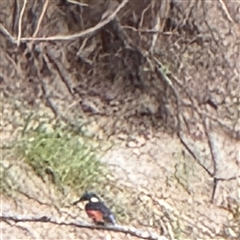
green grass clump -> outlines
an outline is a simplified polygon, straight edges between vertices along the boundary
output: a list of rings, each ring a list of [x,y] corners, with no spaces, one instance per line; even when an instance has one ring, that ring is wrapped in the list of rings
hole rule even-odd
[[[26,161],[43,180],[45,181],[50,179],[53,183],[60,187],[69,186],[74,189],[82,189],[82,190],[94,188],[95,184],[101,184],[101,181],[105,181],[103,177],[107,170],[105,166],[100,161],[95,149],[93,148],[90,140],[85,138],[66,129],[58,127],[50,130],[43,126],[36,128],[36,130],[26,133],[20,141],[20,145],[18,148],[18,152],[23,156]]]

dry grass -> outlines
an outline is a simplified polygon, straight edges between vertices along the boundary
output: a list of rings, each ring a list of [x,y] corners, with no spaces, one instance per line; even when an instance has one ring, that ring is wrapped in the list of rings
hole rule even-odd
[[[118,137],[135,143],[134,135],[138,135],[151,141],[151,136],[160,131],[175,133],[185,148],[191,155],[197,165],[201,167],[211,180],[213,205],[221,194],[215,195],[218,190],[219,183],[229,183],[239,177],[238,169],[240,165],[236,146],[239,140],[239,53],[239,38],[238,15],[231,11],[238,5],[225,1],[143,1],[127,0],[119,1],[91,0],[86,4],[81,1],[3,1],[0,16],[0,31],[3,36],[0,41],[1,59],[0,63],[1,71],[0,81],[3,87],[4,97],[17,98],[20,104],[31,106],[33,113],[37,111],[40,102],[46,105],[53,113],[56,119],[64,122],[69,128],[51,124],[50,128],[45,124],[29,131],[25,129],[21,140],[17,143],[19,158],[25,160],[44,181],[50,181],[59,187],[70,186],[81,191],[87,188],[95,188],[95,185],[109,169],[99,162],[98,149],[92,146],[92,139],[87,138],[71,129],[81,129],[84,124],[91,130],[91,136],[100,142]],[[192,173],[192,167],[184,157],[176,165],[174,177],[186,191],[189,191],[189,179]],[[235,201],[232,207],[228,207],[238,222],[239,208]],[[131,192],[118,186],[110,186],[116,189],[116,193],[121,192],[129,196]],[[7,177],[6,167],[1,168],[2,181]],[[173,235],[180,236],[179,226],[176,222]],[[128,216],[127,210],[119,209],[119,215]],[[220,201],[220,207],[226,207],[227,198]],[[11,187],[11,181],[3,181],[6,188]],[[151,216],[150,206],[146,211]],[[103,189],[107,179],[103,178]],[[132,197],[137,201],[137,194]],[[19,108],[14,112],[22,112]]]

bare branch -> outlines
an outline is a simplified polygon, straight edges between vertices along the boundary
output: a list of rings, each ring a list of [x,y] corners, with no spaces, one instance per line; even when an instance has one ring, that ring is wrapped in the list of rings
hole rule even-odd
[[[220,4],[222,9],[224,12],[228,20],[228,21],[233,22],[234,22],[234,21],[229,13],[227,8],[223,0],[218,0]]]
[[[105,226],[88,224],[80,222],[69,222],[71,223],[57,221],[51,220],[50,217],[46,216],[41,217],[37,218],[29,218],[25,217],[19,218],[21,217],[7,216],[2,216],[1,215],[0,220],[8,223],[9,221],[20,222],[46,222],[61,226],[71,226],[75,227],[84,228],[94,229],[112,231],[116,232],[120,232],[134,236],[144,239],[155,240],[167,240],[166,236],[161,236],[155,233],[143,232],[135,228],[127,226],[116,225],[112,226]]]
[[[127,26],[123,25],[122,28],[125,29],[129,29],[136,32],[146,33],[153,34],[157,34],[168,35],[172,35],[175,33],[173,32],[165,32],[153,29],[142,29],[140,28],[138,29],[131,26]]]
[[[25,9],[26,8],[27,0],[24,0],[24,3],[22,9],[20,13],[18,28],[18,33],[17,42],[17,46],[19,46],[21,40],[22,28],[22,20]]]
[[[158,34],[156,33],[153,35],[152,42],[150,49],[150,52],[153,53],[153,50],[156,44],[156,42],[158,38]],[[160,30],[160,17],[158,14],[154,28],[155,31]]]
[[[21,38],[21,41],[30,41],[28,40],[35,41],[47,41],[66,40],[73,40],[73,39],[85,37],[85,36],[93,34],[100,29],[105,26],[114,19],[119,11],[127,4],[129,0],[124,0],[117,8],[116,10],[105,19],[104,20],[99,22],[98,24],[91,28],[85,30],[79,33],[74,34],[65,36],[66,35],[58,35],[50,37],[38,37],[40,38],[29,37]]]
[[[8,38],[12,43],[16,43],[16,38],[11,35],[5,27],[1,24],[0,25],[0,30],[7,38],[8,36]]]
[[[49,2],[49,0],[46,0],[43,6],[42,12],[39,19],[35,32],[33,34],[33,38],[37,36],[39,29],[45,13]]]
[[[72,0],[67,0],[67,2],[78,5],[85,7],[90,6],[88,4],[79,2]]]

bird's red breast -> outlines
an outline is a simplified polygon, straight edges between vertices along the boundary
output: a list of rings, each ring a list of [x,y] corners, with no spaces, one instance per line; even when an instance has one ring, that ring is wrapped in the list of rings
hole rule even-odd
[[[102,215],[101,211],[95,210],[88,210],[86,211],[88,216],[92,219],[93,219],[95,223],[100,223],[104,224],[103,213]]]

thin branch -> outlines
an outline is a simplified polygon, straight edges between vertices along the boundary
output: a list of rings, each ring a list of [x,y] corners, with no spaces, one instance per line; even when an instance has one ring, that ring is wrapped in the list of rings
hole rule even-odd
[[[212,192],[211,201],[209,202],[213,203],[215,195],[218,182],[218,179],[214,178],[213,181],[213,188]]]
[[[239,175],[234,177],[228,178],[214,178],[213,181],[213,187],[211,199],[211,203],[215,202],[214,201],[214,199],[216,191],[217,185],[219,181],[225,181],[238,180],[236,179],[240,178],[240,173]]]
[[[175,34],[174,32],[170,32],[169,30],[169,32],[165,32],[153,29],[142,29],[140,28],[138,29],[131,26],[129,26],[123,25],[122,28],[125,29],[129,29],[136,32],[146,33],[153,34],[157,34],[155,33],[165,35],[171,35]]]
[[[184,26],[189,19],[191,13],[193,9],[196,4],[196,2],[194,1],[190,1],[189,8],[188,6],[186,10],[185,11],[185,15],[184,13],[185,16],[181,23],[182,26]]]
[[[213,176],[215,177],[217,171],[216,166],[216,152],[213,145],[214,145],[212,139],[211,135],[210,134],[210,130],[208,126],[207,125],[206,118],[205,118],[202,116],[201,115],[202,119],[203,125],[205,133],[207,137],[207,140],[210,152],[213,165]]]
[[[78,5],[85,7],[90,6],[88,4],[79,2],[72,0],[67,0],[67,2]]]
[[[105,26],[114,19],[119,11],[127,4],[129,0],[124,0],[116,9],[114,12],[105,19],[102,21],[101,21],[96,25],[95,26],[78,33],[70,35],[59,35],[48,37],[38,37],[40,38],[29,37],[21,38],[21,41],[45,41],[64,40],[72,40],[77,38],[81,38],[94,33],[99,30]]]
[[[227,19],[231,22],[235,22],[234,21],[229,13],[229,12],[224,2],[222,1],[224,0],[218,0],[220,4],[222,9],[226,15]]]
[[[158,34],[156,33],[153,35],[152,42],[150,49],[150,51],[152,54],[155,47],[158,37]],[[154,30],[159,31],[160,29],[160,17],[159,14],[156,20],[155,27],[154,25]]]
[[[142,27],[145,13],[147,12],[147,9],[148,11],[152,3],[149,3],[151,4],[147,4],[149,5],[143,10],[141,14],[141,18],[139,23],[139,27]]]
[[[2,32],[7,38],[8,36],[8,38],[11,42],[15,44],[16,42],[16,38],[12,36],[4,26],[0,23],[0,32]]]
[[[19,12],[20,6],[20,1],[16,0],[14,2],[13,16],[12,14],[13,17],[12,22],[12,33],[13,33],[17,32],[18,22],[20,11]]]
[[[48,64],[52,63],[50,64],[54,67],[52,68],[50,68],[56,70],[53,72],[57,72],[57,73],[59,77],[63,82],[66,86],[70,94],[73,95],[74,93],[74,92],[71,86],[69,79],[73,78],[74,77],[70,77],[69,73],[66,70],[56,59],[50,51],[47,51],[47,52],[44,57],[44,59]]]
[[[43,8],[40,16],[39,19],[35,32],[33,33],[33,37],[36,37],[37,35],[41,24],[45,13],[49,2],[49,0],[46,0],[43,6]]]
[[[55,118],[58,118],[60,114],[59,113],[58,109],[57,108],[52,102],[49,95],[48,88],[45,82],[46,80],[44,81],[42,78],[41,81],[41,85],[43,93],[44,98],[46,102],[46,105],[51,108],[51,109],[53,112],[55,116]]]
[[[68,222],[70,223],[51,220],[50,217],[45,216],[38,218],[32,218],[22,217],[22,218],[14,216],[1,216],[0,219],[1,221],[10,222],[8,221],[13,221],[17,223],[20,222],[44,222],[53,224],[61,226],[69,226],[83,228],[95,229],[102,230],[106,230],[116,232],[120,232],[134,236],[139,238],[151,240],[167,240],[166,236],[161,236],[155,233],[145,232],[140,231],[137,229],[132,227],[116,225],[106,225],[108,226],[96,225],[88,224],[80,222]]]
[[[24,0],[24,3],[21,11],[20,14],[18,25],[18,33],[17,42],[17,46],[19,46],[21,40],[22,28],[22,20],[25,9],[26,8],[27,0]]]
[[[144,19],[144,16],[145,14],[149,9],[152,4],[151,2],[150,4],[148,4],[146,8],[142,11],[140,21],[138,25],[139,28],[142,28],[143,23]],[[138,33],[140,40],[141,38],[141,32]]]

